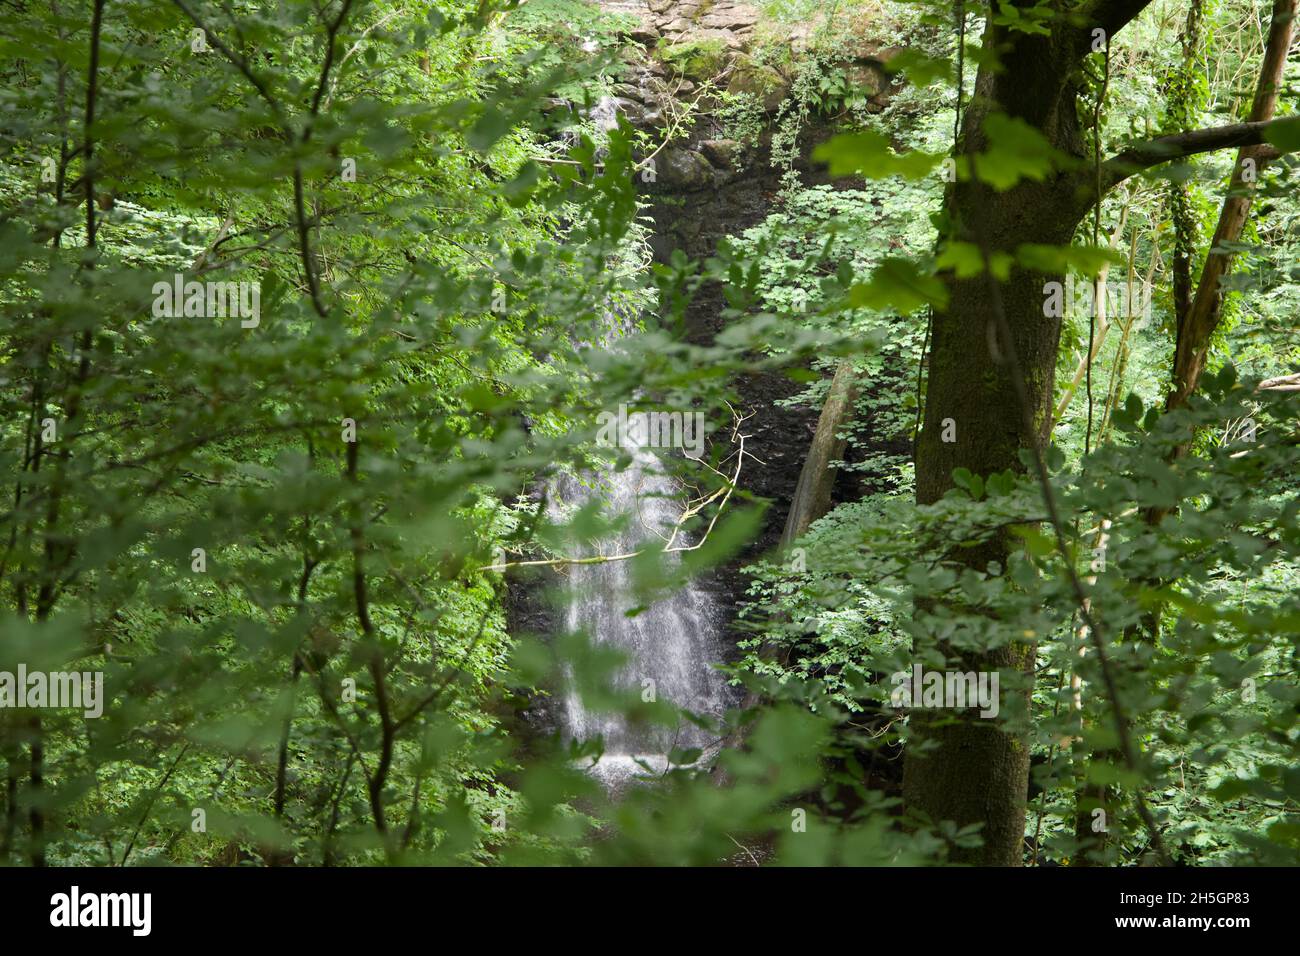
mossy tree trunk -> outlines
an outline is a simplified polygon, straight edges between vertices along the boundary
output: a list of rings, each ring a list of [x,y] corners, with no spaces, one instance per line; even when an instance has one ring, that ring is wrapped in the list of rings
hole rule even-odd
[[[1036,181],[1023,181],[1001,193],[967,180],[953,184],[946,201],[952,240],[981,245],[989,256],[1013,255],[1021,244],[1068,245],[1096,199],[1137,171],[1203,152],[1262,145],[1281,120],[1261,119],[1168,135],[1134,145],[1094,167],[1079,118],[1086,112],[1081,67],[1086,55],[1103,49],[1151,0],[1094,0],[1066,12],[1063,2],[1048,35],[1020,33],[990,22],[982,48],[998,51],[999,67],[981,64],[970,109],[964,114],[958,155],[975,158],[985,151],[984,118],[997,112],[1024,122],[1075,165]],[[1022,471],[1021,450],[1045,447],[1050,437],[1055,366],[1061,321],[1046,314],[1044,283],[1063,278],[1016,268],[995,289],[984,275],[962,280],[947,274],[948,308],[935,316],[924,424],[916,449],[917,503],[934,503],[952,487],[953,469],[964,468],[981,477],[1005,470]],[[973,712],[937,714],[914,710],[904,772],[904,797],[910,807],[937,821],[983,825],[983,847],[953,853],[957,861],[1016,866],[1021,862],[1029,760],[1027,741]],[[952,647],[940,647],[961,670],[1000,671],[1002,688],[1017,687],[1019,709],[1003,693],[1002,710],[1027,712],[1036,650],[1033,641],[1016,641],[978,653],[955,654]],[[1006,535],[978,547],[952,551],[952,559],[981,571],[994,562],[1004,568],[1011,544]],[[1027,385],[1028,408],[1022,408],[1012,381],[1009,344]],[[1005,318],[1012,343],[997,335],[999,309]],[[934,596],[918,595],[918,614],[934,604]],[[1275,0],[1275,13],[1292,10],[1292,0]],[[1012,0],[1013,7],[1033,7],[1031,0]]]
[[[964,468],[981,477],[1007,470],[1022,471],[1021,449],[1046,446],[1051,428],[1054,375],[1061,320],[1045,315],[1044,283],[1063,277],[1016,269],[998,291],[1030,397],[1029,422],[1018,402],[1003,343],[996,337],[995,301],[986,276],[960,280],[947,274],[948,308],[935,314],[924,420],[916,450],[916,500],[922,505],[938,501],[953,485],[953,469]],[[951,820],[960,825],[982,824],[982,848],[953,851],[955,861],[988,865],[1021,864],[1029,768],[1028,741],[973,710],[958,713],[913,709],[904,768],[904,795],[908,806],[936,821]],[[1061,28],[1048,37],[1009,33],[993,25],[987,46],[1000,45],[1003,72],[980,69],[972,104],[963,119],[958,155],[977,155],[986,149],[982,120],[992,112],[1003,112],[1034,127],[1058,150],[1083,162],[1085,145],[1079,123],[1078,64],[1086,52],[1085,36],[1077,27]],[[984,245],[992,253],[1013,253],[1024,242],[1068,246],[1088,207],[1077,171],[1038,182],[1024,181],[1001,194],[964,181],[952,185],[946,203],[954,240]],[[958,654],[950,645],[940,647],[957,670],[999,671],[1003,712],[1012,711],[1007,694],[1020,694],[1020,713],[1027,713],[1035,653],[1034,642],[1016,641],[979,653]],[[953,559],[982,571],[993,561],[1004,569],[1011,542],[1004,536],[979,547],[953,551]],[[934,602],[920,595],[918,614]]]

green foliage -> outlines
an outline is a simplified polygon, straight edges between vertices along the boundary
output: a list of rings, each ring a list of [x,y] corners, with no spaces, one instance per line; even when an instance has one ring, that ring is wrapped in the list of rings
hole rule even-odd
[[[1170,243],[1209,233],[1228,159],[1197,162],[1188,191],[1138,181],[1100,206],[1107,227],[1130,224],[1128,247],[1022,245],[989,258],[975,242],[947,241],[942,170],[951,122],[949,9],[884,11],[915,49],[892,62],[913,84],[877,116],[836,15],[859,22],[875,5],[768,4],[777,19],[824,17],[805,54],[759,48],[752,63],[793,83],[770,129],[784,187],[766,217],[698,263],[679,252],[651,266],[631,130],[596,131],[588,118],[557,133],[546,110],[561,100],[590,106],[621,75],[620,45],[632,22],[576,0],[500,4],[279,1],[260,5],[148,2],[18,10],[0,41],[0,469],[9,502],[0,534],[0,668],[103,673],[104,715],[0,709],[4,863],[109,864],[933,864],[982,840],[977,828],[907,818],[886,779],[913,735],[888,679],[917,660],[948,667],[943,650],[982,655],[1037,640],[1029,708],[1006,686],[1000,722],[1026,739],[1035,761],[1029,833],[1036,859],[1077,862],[1076,796],[1087,780],[1145,794],[1180,861],[1293,864],[1300,856],[1295,666],[1300,626],[1296,392],[1258,389],[1261,378],[1294,371],[1300,283],[1294,164],[1280,164],[1261,187],[1207,375],[1187,408],[1162,413],[1171,346]],[[830,369],[848,359],[861,380],[844,466],[860,488],[785,552],[753,559],[736,680],[764,700],[719,722],[616,689],[619,656],[592,635],[513,632],[499,560],[572,556],[636,519],[607,502],[556,501],[562,475],[601,491],[603,476],[630,463],[595,440],[596,412],[638,402],[704,410],[713,424],[706,462],[671,461],[699,548],[675,565],[652,553],[628,565],[632,591],[647,601],[736,556],[758,534],[760,511],[695,496],[724,473],[738,380],[779,368],[810,384],[785,404],[819,406]],[[1067,402],[1047,454],[1065,548],[1045,528],[1043,490],[1019,471],[954,474],[954,488],[932,506],[914,504],[910,446],[931,309],[948,305],[951,282],[1031,272],[1072,277],[1146,264],[1158,285],[1152,325],[1123,324],[1097,351],[1101,425],[1091,433],[1083,394]],[[590,706],[669,728],[692,722],[747,746],[722,749],[711,777],[682,749],[655,781],[610,794],[583,771],[605,743],[541,733],[525,712],[568,681]],[[1133,27],[1131,58],[1117,57],[1098,143],[1203,124],[1221,91],[1150,15]],[[981,152],[952,171],[1002,191],[1078,167],[1035,128],[996,112],[981,118]],[[159,306],[178,279],[256,289],[254,313]],[[1205,34],[1228,76],[1253,60],[1235,46],[1241,3],[1206,8]],[[853,182],[809,185],[795,166],[812,116],[841,127],[812,157]],[[765,120],[755,95],[728,94],[716,117],[742,143],[759,143]],[[722,70],[722,45],[698,40],[659,52],[680,73],[711,79]],[[1080,574],[1118,681],[1113,699],[1081,631],[1075,580]],[[721,288],[720,333],[707,343],[685,334],[683,315],[696,292]],[[1063,316],[1057,400],[1088,345],[1086,315]],[[1048,31],[1053,7],[998,4],[992,22],[1031,37]],[[1125,802],[1105,862],[1140,860],[1148,838]],[[1132,771],[1111,760],[1116,709],[1131,725],[1143,758]],[[1011,542],[1005,564],[960,560],[991,542]],[[1109,522],[1105,566],[1092,564],[1100,524]],[[1294,131],[1283,125],[1270,139],[1290,150]]]
[[[862,132],[842,135],[819,147],[813,157],[826,163],[832,175],[842,176],[856,174],[875,179],[898,175],[911,180],[921,179],[930,173],[939,161],[939,157],[915,152],[896,154],[890,147],[886,136],[874,130],[867,130]]]

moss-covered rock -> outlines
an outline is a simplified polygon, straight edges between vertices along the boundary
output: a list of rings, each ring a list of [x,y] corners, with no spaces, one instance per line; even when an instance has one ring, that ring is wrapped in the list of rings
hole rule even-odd
[[[656,162],[658,182],[664,187],[679,190],[695,190],[713,184],[713,169],[707,159],[698,152],[689,149],[667,148],[659,155]]]
[[[684,75],[694,80],[708,80],[720,75],[726,63],[726,45],[719,39],[703,39],[676,43],[666,46],[661,45],[658,51],[659,57],[677,73]]]
[[[790,83],[783,74],[775,68],[759,62],[746,54],[739,54],[735,57],[727,89],[733,95],[749,95],[760,101],[767,112],[774,112],[789,93]]]
[[[741,148],[741,144],[734,139],[710,139],[702,141],[698,144],[700,151],[713,166],[722,169],[732,169],[736,162],[736,158]]]

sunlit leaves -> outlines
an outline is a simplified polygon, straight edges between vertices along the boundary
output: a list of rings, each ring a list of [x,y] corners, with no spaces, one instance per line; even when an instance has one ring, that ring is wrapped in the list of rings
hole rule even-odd
[[[984,253],[978,245],[969,242],[951,241],[946,243],[936,261],[936,268],[940,270],[951,269],[958,279],[965,279],[980,275],[985,271],[986,265]],[[996,279],[1003,282],[1009,277],[1011,268],[1015,260],[1009,253],[994,250],[989,257],[988,266]]]
[[[895,53],[885,64],[885,68],[888,73],[903,73],[911,83],[918,87],[927,87],[936,82],[952,80],[955,72],[953,60],[943,57],[933,57],[917,49],[905,49]]]
[[[1273,123],[1265,132],[1266,140],[1283,152],[1287,153],[1300,151],[1300,117],[1291,117]]]
[[[1050,24],[1059,15],[1057,9],[1053,4],[1040,0],[1035,6],[1029,6],[1007,0],[998,0],[992,20],[995,24],[1020,33],[1045,36],[1051,36]]]
[[[1113,249],[1084,246],[1050,246],[1038,244],[1020,244],[1015,251],[1015,261],[1024,268],[1051,275],[1062,275],[1069,272],[1095,276],[1108,264],[1124,264],[1125,258]]]
[[[847,296],[847,305],[852,308],[893,309],[903,313],[911,312],[926,305],[942,308],[947,303],[947,290],[938,278],[923,272],[912,261],[899,258],[885,258],[866,282],[853,285]]]
[[[912,180],[921,179],[932,171],[942,157],[914,150],[899,153],[892,149],[886,136],[874,129],[860,132],[838,135],[814,150],[813,158],[827,164],[832,175],[839,176],[856,174],[875,179],[897,176]]]
[[[987,141],[986,149],[977,155],[959,157],[957,163],[959,176],[973,176],[1000,191],[1010,189],[1022,180],[1044,181],[1055,171],[1071,168],[1077,161],[1051,146],[1042,133],[1021,119],[1001,113],[991,113],[984,118],[982,129]]]

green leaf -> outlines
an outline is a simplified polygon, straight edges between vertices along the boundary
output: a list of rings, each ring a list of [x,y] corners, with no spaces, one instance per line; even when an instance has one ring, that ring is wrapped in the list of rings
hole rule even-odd
[[[1294,116],[1275,121],[1266,128],[1264,134],[1266,140],[1284,153],[1300,151],[1300,116]]]
[[[886,136],[874,129],[861,132],[837,135],[813,151],[813,159],[826,163],[832,176],[861,175],[874,180],[898,175],[910,180],[921,180],[941,161],[942,156],[913,150],[900,155],[893,151]]]
[[[959,279],[973,278],[984,273],[984,257],[979,246],[969,242],[954,241],[946,244],[936,261],[936,269],[952,269]],[[994,250],[988,259],[994,277],[1000,281],[1006,281],[1010,276],[1011,268],[1015,260],[1013,256],[1005,252]]]
[[[849,290],[848,303],[850,308],[893,309],[901,313],[909,313],[926,305],[942,308],[947,305],[947,291],[942,282],[932,275],[923,274],[912,261],[895,257],[885,259],[873,274],[869,282],[856,284]]]
[[[944,57],[932,57],[914,48],[908,48],[894,54],[883,66],[888,73],[904,73],[915,87],[923,88],[939,81],[950,81],[954,75],[954,66],[951,59]]]
[[[498,141],[509,131],[511,124],[507,115],[503,112],[489,107],[480,115],[467,134],[467,142],[474,150],[486,155]]]
[[[1061,275],[1071,272],[1089,276],[1097,276],[1106,263],[1124,265],[1126,261],[1123,255],[1115,250],[1090,246],[1060,246],[1026,243],[1016,247],[1015,260],[1024,268],[1051,275]]]
[[[1043,181],[1053,172],[1069,168],[1076,164],[1072,158],[1052,147],[1041,132],[1022,120],[999,113],[991,113],[983,120],[983,129],[988,145],[986,151],[976,156],[960,157],[958,169],[974,173],[978,178],[1000,191],[1005,191],[1024,179]]]

